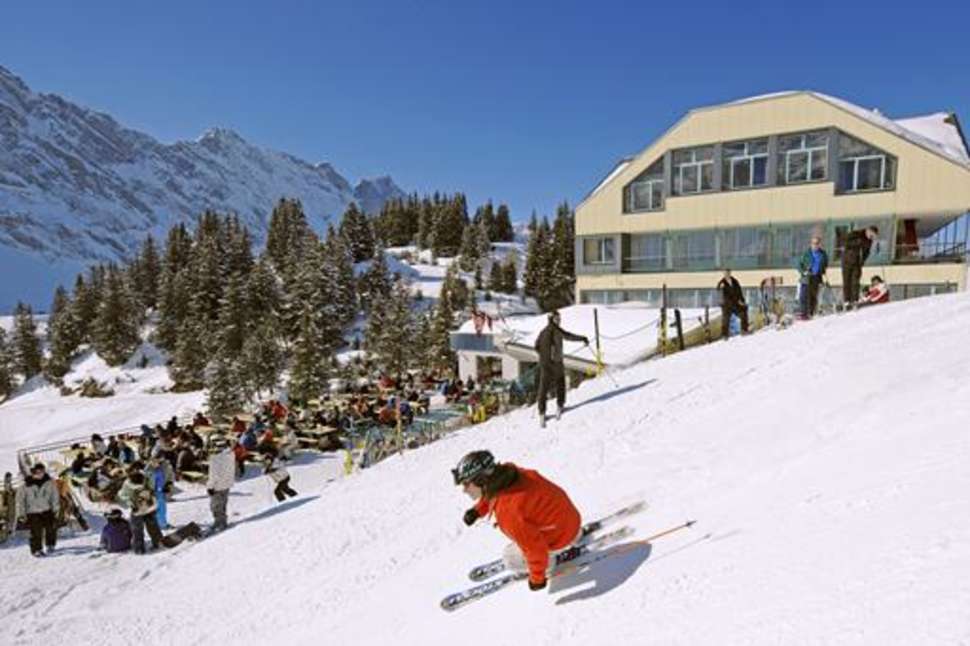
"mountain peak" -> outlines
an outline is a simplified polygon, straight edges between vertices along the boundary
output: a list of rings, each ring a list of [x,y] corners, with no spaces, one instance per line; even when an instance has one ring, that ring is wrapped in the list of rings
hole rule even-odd
[[[223,127],[212,127],[205,131],[201,137],[197,140],[200,144],[208,141],[214,141],[222,143],[246,143],[245,139],[232,129]]]

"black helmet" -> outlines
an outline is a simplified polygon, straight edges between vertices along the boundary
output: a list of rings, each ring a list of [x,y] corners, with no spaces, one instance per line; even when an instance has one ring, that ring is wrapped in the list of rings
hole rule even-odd
[[[493,455],[487,450],[482,450],[469,453],[462,458],[455,469],[452,469],[452,474],[456,485],[464,484],[468,482],[472,482],[491,475],[495,467],[495,460]]]

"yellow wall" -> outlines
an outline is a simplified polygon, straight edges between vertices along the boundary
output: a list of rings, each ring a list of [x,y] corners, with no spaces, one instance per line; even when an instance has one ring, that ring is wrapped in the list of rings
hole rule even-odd
[[[961,213],[970,210],[970,170],[908,141],[817,97],[803,93],[695,111],[691,113],[642,153],[609,183],[581,204],[576,211],[576,235],[737,226],[770,222],[799,222],[871,216]],[[630,214],[623,214],[623,187],[655,161],[668,149],[730,141],[827,127],[836,127],[899,158],[895,191],[835,196],[833,181],[795,186],[785,186],[667,198],[664,211]]]
[[[633,273],[598,275],[578,275],[576,284],[577,292],[587,290],[614,290],[657,289],[666,284],[669,289],[697,289],[714,288],[723,274],[719,271],[700,272],[652,273]],[[862,274],[862,285],[867,284],[873,275],[880,275],[890,286],[894,284],[925,284],[956,283],[962,292],[967,286],[967,266],[960,264],[925,264],[921,265],[884,265],[864,266]],[[732,273],[744,287],[758,287],[762,279],[769,276],[782,276],[784,286],[795,286],[798,281],[798,272],[793,269],[772,270],[768,269],[753,270],[736,270]],[[827,271],[827,280],[834,286],[842,286],[841,268],[836,264]]]

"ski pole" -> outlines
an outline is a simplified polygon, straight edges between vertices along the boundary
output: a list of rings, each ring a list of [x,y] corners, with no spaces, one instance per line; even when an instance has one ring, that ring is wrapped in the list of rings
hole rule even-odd
[[[596,353],[587,343],[584,348],[590,351],[599,366],[603,366],[601,372],[607,375],[613,383],[616,388],[620,387],[616,379],[615,379],[606,365],[602,363],[601,356]]]

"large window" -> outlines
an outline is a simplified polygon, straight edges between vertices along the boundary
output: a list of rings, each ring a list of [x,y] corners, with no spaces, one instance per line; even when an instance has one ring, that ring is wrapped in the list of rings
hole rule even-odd
[[[694,269],[699,270],[712,269],[716,267],[716,232],[712,230],[704,230],[678,233],[672,234],[672,265],[675,270]]]
[[[770,262],[769,256],[770,246],[770,230],[766,228],[746,227],[748,228],[726,229],[720,232],[720,247],[721,265],[730,268],[752,268],[768,266]]]
[[[825,180],[827,176],[828,152],[828,133],[824,131],[820,131],[791,135],[783,135],[778,138],[779,156],[778,172],[780,184],[793,184]]]
[[[635,234],[630,236],[630,255],[626,258],[627,268],[631,271],[663,271],[666,267],[666,242],[664,234]]]
[[[838,191],[843,193],[876,190],[887,190],[894,188],[895,170],[896,165],[895,158],[872,146],[842,133],[839,137],[839,172]]]
[[[684,195],[713,190],[713,145],[674,151],[672,155],[673,161],[673,192],[677,195]]]
[[[664,161],[662,157],[628,185],[626,193],[626,212],[661,210],[664,207]]]
[[[583,242],[583,262],[587,265],[612,264],[615,262],[615,240],[611,237],[603,237],[601,238],[586,238]]]
[[[740,189],[766,185],[767,181],[768,143],[767,138],[749,141],[728,143],[723,145],[722,150],[723,167],[722,176],[722,183],[725,190]]]

